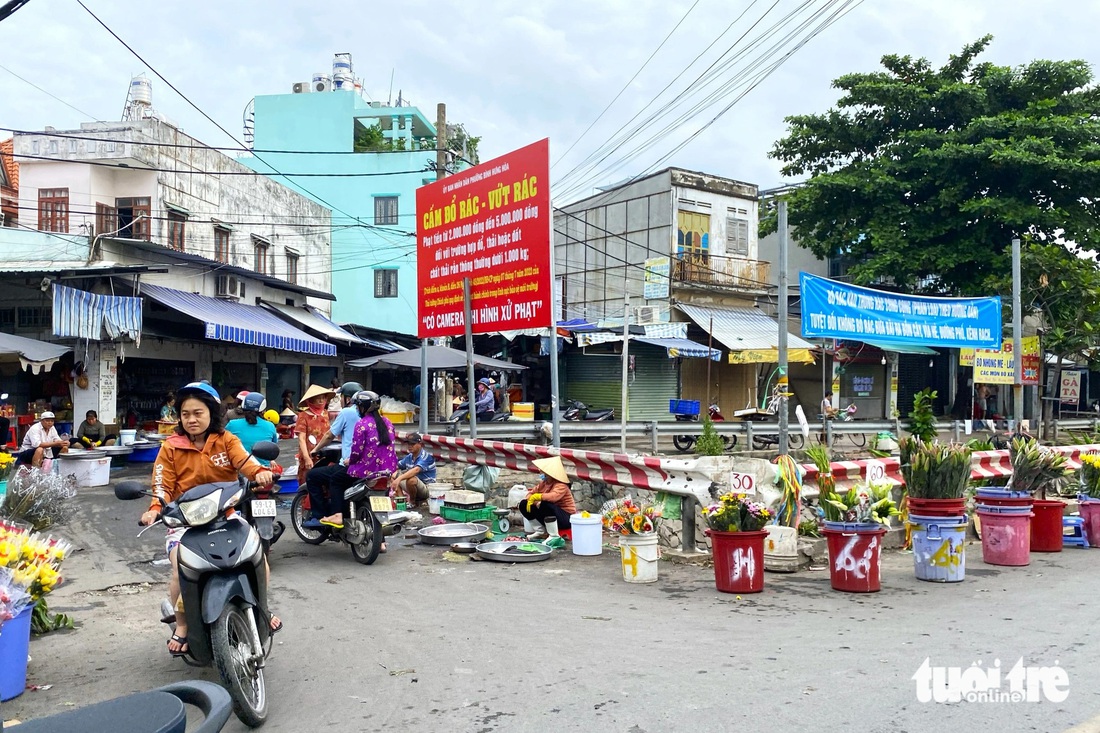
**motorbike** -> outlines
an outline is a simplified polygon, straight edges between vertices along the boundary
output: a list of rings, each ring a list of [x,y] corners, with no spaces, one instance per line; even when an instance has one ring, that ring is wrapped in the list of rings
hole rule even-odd
[[[372,565],[379,555],[385,536],[397,534],[409,517],[393,510],[393,503],[389,496],[389,476],[384,476],[373,479],[359,481],[344,491],[343,528],[324,527],[317,529],[305,528],[302,523],[311,517],[311,505],[308,490],[304,486],[296,493],[291,506],[291,525],[301,540],[312,545],[319,545],[326,541],[342,542],[348,544],[355,560],[366,565]],[[325,447],[313,466],[318,467],[339,462],[341,450],[339,445]]]
[[[610,421],[614,419],[614,408],[592,409],[583,403],[577,400],[571,400],[567,402],[567,407],[561,414],[561,419],[569,421]]]
[[[678,451],[685,453],[692,451],[698,439],[696,435],[673,435],[673,442]],[[712,422],[724,422],[725,420],[717,404],[710,404],[709,409],[709,415]],[[737,435],[720,435],[721,439],[726,450],[731,450],[737,443]],[[695,422],[699,420],[699,415],[677,414],[675,420],[685,422]]]
[[[183,611],[188,622],[187,653],[181,657],[189,666],[215,666],[232,700],[234,713],[246,726],[259,727],[267,718],[267,701],[263,670],[271,648],[270,613],[268,609],[268,580],[261,538],[257,531],[237,514],[236,508],[248,502],[265,501],[252,498],[252,486],[242,487],[238,481],[196,485],[162,508],[158,519],[138,535],[159,524],[170,528],[187,527],[180,540],[178,555],[179,577]],[[125,501],[153,495],[140,481],[121,481],[115,488],[116,497]],[[259,442],[250,454],[271,461],[280,453],[275,443]],[[166,599],[161,608],[162,620],[174,627],[174,611]],[[253,514],[265,514],[265,504],[253,508]]]
[[[185,733],[187,726],[187,705],[197,708],[202,712],[202,721],[191,733],[216,733],[222,730],[232,713],[232,699],[225,689],[209,682],[195,680],[174,683],[149,691],[136,693],[49,716],[21,723],[18,730],[28,733],[112,733],[123,730],[139,733]]]
[[[507,411],[498,411],[494,410],[492,413],[486,412],[481,412],[477,414],[477,419],[479,423],[490,422],[503,422],[511,419],[511,414]],[[468,420],[469,412],[469,402],[463,402],[454,410],[447,422],[456,423]]]
[[[276,520],[276,493],[274,485],[268,486],[254,486],[251,491],[254,498],[241,507],[241,513],[249,524],[253,526],[260,536],[265,556],[269,555],[271,546],[275,544],[285,531],[285,525],[282,521]],[[271,469],[278,475],[282,471],[275,471],[276,464],[272,464]],[[242,479],[242,485],[246,484]]]

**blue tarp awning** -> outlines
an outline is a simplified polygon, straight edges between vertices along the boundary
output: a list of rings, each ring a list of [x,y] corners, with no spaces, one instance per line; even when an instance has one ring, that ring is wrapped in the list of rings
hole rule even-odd
[[[205,335],[207,339],[227,341],[242,344],[324,356],[336,356],[336,346],[313,337],[300,330],[263,308],[209,297],[149,284],[141,284],[141,293],[166,306],[205,324]]]
[[[708,357],[715,361],[719,361],[721,357],[721,350],[716,348],[710,349],[706,346],[688,339],[670,338],[632,337],[631,340],[666,348],[669,358],[686,357],[704,358]]]
[[[893,352],[901,354],[930,355],[937,355],[938,352],[931,348],[922,345],[910,343],[903,343],[880,341],[862,341],[865,344],[886,352]]]
[[[97,294],[53,283],[52,335],[64,338],[80,338],[100,341],[104,327],[111,340],[124,335],[140,345],[142,323],[140,298]]]

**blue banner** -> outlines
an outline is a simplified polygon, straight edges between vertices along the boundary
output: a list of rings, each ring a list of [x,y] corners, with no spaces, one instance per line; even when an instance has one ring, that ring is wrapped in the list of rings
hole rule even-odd
[[[1002,335],[1001,297],[971,298],[935,298],[892,293],[842,283],[801,272],[800,281],[803,337],[849,339],[863,341],[881,341],[944,347],[1000,348]]]

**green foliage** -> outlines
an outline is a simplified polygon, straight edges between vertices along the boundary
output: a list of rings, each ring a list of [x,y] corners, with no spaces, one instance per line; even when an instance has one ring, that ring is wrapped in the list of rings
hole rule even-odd
[[[827,113],[787,117],[789,133],[775,144],[771,155],[782,162],[784,176],[810,179],[789,195],[790,225],[817,256],[843,258],[857,284],[872,284],[885,280],[906,291],[986,295],[989,280],[1010,273],[1008,250],[1012,238],[1029,231],[1041,242],[1071,241],[1087,250],[1100,247],[1094,192],[1100,188],[1100,101],[1088,62],[1036,60],[1014,69],[976,60],[993,39],[989,35],[966,46],[938,70],[926,59],[889,54],[880,60],[885,70],[844,75],[833,82],[842,95]],[[774,228],[774,216],[764,229]]]
[[[1073,472],[1068,468],[1066,457],[1049,449],[1042,447],[1033,439],[1020,437],[1013,439],[1010,445],[1010,453],[1013,469],[1010,484],[1013,491],[1040,492],[1040,498],[1045,500],[1048,490],[1058,493],[1070,483]]]
[[[357,153],[366,152],[376,152],[394,149],[391,141],[385,138],[383,131],[379,125],[370,124],[360,127],[356,127],[353,145],[353,151]]]
[[[696,443],[696,452],[705,456],[716,456],[723,455],[725,447],[712,422],[708,414],[704,414],[703,419],[703,429],[699,438]]]
[[[817,538],[821,536],[820,532],[820,528],[817,522],[812,520],[806,520],[799,523],[797,530],[798,536]]]
[[[39,636],[61,629],[74,629],[74,620],[65,613],[50,614],[46,598],[40,598],[36,603],[33,609],[31,619],[31,630],[34,635]]]
[[[911,435],[925,442],[935,440],[937,433],[933,405],[938,393],[930,388],[926,388],[914,395],[914,404],[913,409],[909,414],[909,423],[907,428]]]
[[[971,471],[971,450],[965,446],[953,444],[941,444],[937,441],[923,441],[914,436],[900,440],[900,467],[906,486],[906,495],[919,499],[954,499],[963,497],[970,479]]]
[[[843,496],[835,493],[822,494],[820,502],[826,521],[854,523],[868,523],[887,524],[890,516],[897,516],[899,512],[891,497],[892,485],[883,483],[851,488]]]

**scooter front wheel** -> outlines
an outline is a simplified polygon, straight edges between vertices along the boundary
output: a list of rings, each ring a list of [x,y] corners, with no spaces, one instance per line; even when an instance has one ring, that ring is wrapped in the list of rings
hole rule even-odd
[[[233,701],[233,709],[238,718],[246,725],[254,728],[263,725],[267,716],[267,702],[263,671],[253,658],[252,629],[248,615],[255,613],[253,608],[245,608],[235,603],[227,605],[218,619],[211,627],[211,643],[214,662],[219,674]]]
[[[304,490],[300,490],[293,499],[291,509],[291,523],[295,532],[303,542],[313,545],[323,544],[327,536],[327,530],[320,530],[304,528],[301,524],[308,519],[311,512],[303,505],[308,498],[308,493]]]
[[[354,543],[350,545],[352,554],[356,561],[366,565],[371,565],[377,558],[380,552],[384,537],[380,522],[371,510],[366,507],[359,507],[357,511],[357,517],[366,527],[366,535],[361,543]]]
[[[685,453],[690,452],[694,446],[696,439],[694,436],[686,435],[673,435],[673,441],[674,445],[678,451]]]

